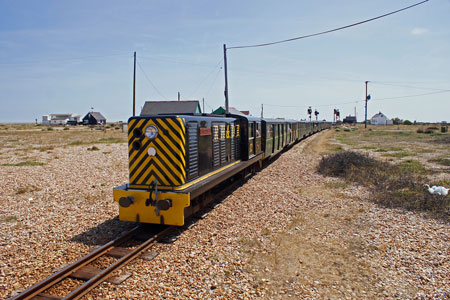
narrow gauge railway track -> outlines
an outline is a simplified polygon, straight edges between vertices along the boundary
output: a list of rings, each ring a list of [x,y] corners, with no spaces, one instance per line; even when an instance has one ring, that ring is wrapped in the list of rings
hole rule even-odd
[[[133,250],[119,247],[143,231],[147,224],[143,224],[137,226],[121,235],[117,238],[98,248],[82,258],[20,293],[8,300],[22,300],[26,299],[41,300],[80,299],[91,290],[109,278],[114,271],[116,271],[142,254],[153,246],[157,241],[169,236],[175,231],[180,229],[180,227],[174,226],[168,226],[155,234]],[[196,219],[202,219],[224,199],[241,185],[258,170],[254,169],[249,172],[243,172],[234,176],[203,195],[203,201],[190,211],[186,224],[183,228],[188,229],[195,224]],[[87,281],[62,298],[43,293],[67,278],[83,279]],[[88,265],[104,255],[108,255],[120,258],[106,269],[94,271]],[[82,271],[83,275],[74,275],[78,271]],[[83,273],[83,268],[87,269]]]
[[[130,240],[135,236],[143,231],[143,226],[137,226],[119,237],[96,249],[87,255],[75,262],[65,267],[49,277],[27,289],[14,297],[10,298],[10,300],[28,299],[43,300],[70,299],[79,299],[85,295],[91,290],[101,283],[108,279],[114,271],[118,270],[126,264],[134,259],[150,248],[160,239],[167,236],[174,231],[177,227],[170,226],[155,234],[134,249],[120,248],[119,246]],[[62,298],[42,293],[71,276],[79,279],[84,277],[73,276],[78,272],[83,270],[84,267],[89,278],[86,282],[81,285]],[[121,257],[108,267],[98,272],[92,272],[92,267],[89,268],[89,264],[93,262],[100,257],[108,254],[112,256]]]

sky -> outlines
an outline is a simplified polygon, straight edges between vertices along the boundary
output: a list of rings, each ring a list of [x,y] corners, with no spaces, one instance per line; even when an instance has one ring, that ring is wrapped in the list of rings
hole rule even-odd
[[[296,1],[242,0],[214,1],[202,0],[120,1],[0,0],[0,123],[41,121],[43,115],[54,113],[74,113],[83,116],[92,109],[100,112],[110,121],[126,121],[132,114],[133,80],[133,52],[137,52],[136,91],[136,110],[138,114],[146,100],[176,100],[179,91],[181,99],[204,100],[206,113],[224,104],[224,77],[223,44],[229,47],[267,43],[325,31],[362,21],[412,5],[420,0],[384,0]],[[306,119],[308,106],[319,112],[319,119],[333,120],[333,109],[339,109],[342,118],[356,113],[358,121],[364,121],[365,80],[371,97],[368,103],[368,118],[381,111],[388,117],[429,122],[450,121],[450,0],[431,0],[423,4],[384,18],[332,33],[266,47],[227,50],[229,97],[230,106],[250,111],[253,116],[260,116],[263,104],[265,117],[280,117],[292,119]]]

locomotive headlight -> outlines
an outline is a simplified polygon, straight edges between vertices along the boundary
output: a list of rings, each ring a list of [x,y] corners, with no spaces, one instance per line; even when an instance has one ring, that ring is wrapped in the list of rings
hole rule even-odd
[[[145,135],[147,138],[151,140],[157,137],[158,132],[158,128],[157,127],[153,125],[150,125],[145,128]]]

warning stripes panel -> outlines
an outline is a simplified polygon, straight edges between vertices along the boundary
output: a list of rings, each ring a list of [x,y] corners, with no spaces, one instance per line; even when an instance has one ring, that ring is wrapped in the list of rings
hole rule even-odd
[[[156,180],[158,185],[167,186],[176,186],[183,185],[186,181],[186,163],[185,156],[186,152],[185,145],[185,130],[184,120],[177,118],[163,117],[165,118],[131,118],[128,123],[129,131],[128,129],[129,176],[130,184],[150,186]],[[151,125],[155,126],[158,130],[157,136],[152,141],[145,136],[145,129]],[[151,153],[155,155],[149,155],[149,148]]]

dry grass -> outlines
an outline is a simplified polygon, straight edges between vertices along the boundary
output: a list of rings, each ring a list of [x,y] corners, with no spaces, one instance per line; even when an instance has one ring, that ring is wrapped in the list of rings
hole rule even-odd
[[[67,130],[70,127],[56,126],[49,127],[45,126],[39,126],[32,124],[0,124],[0,160],[0,165],[7,166],[26,166],[39,165],[38,162],[30,162],[30,159],[33,155],[45,157],[47,161],[53,159],[42,154],[49,154],[58,148],[64,148],[69,146],[86,145],[92,145],[91,151],[96,144],[105,144],[126,143],[127,139],[127,134],[114,128],[102,128],[104,127],[93,128],[82,126],[74,126]],[[6,155],[2,160],[3,154]]]

